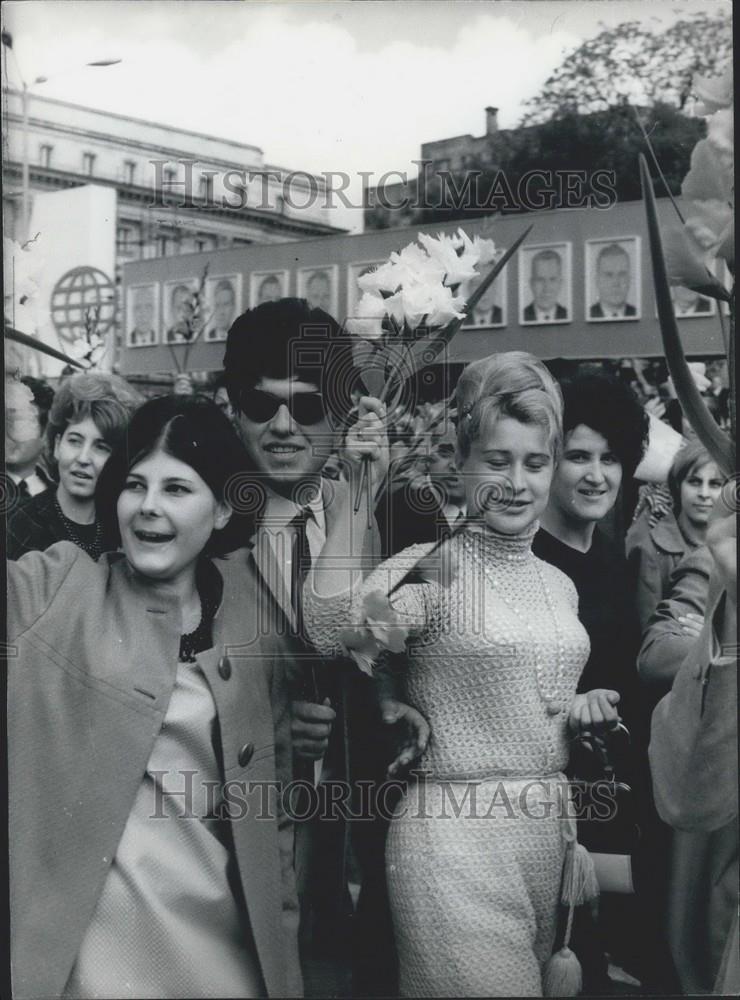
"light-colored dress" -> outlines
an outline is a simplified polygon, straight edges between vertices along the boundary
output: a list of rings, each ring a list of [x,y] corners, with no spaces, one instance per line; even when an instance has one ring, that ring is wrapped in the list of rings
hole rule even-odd
[[[465,529],[448,543],[457,574],[448,588],[436,582],[405,583],[392,596],[391,603],[412,634],[403,664],[404,697],[430,721],[432,737],[418,766],[427,776],[409,784],[392,821],[386,848],[386,867],[399,956],[401,993],[406,996],[542,996],[542,967],[553,949],[568,820],[563,819],[564,769],[568,759],[568,713],[589,649],[588,637],[577,617],[577,594],[569,578],[530,552],[536,526],[523,538]],[[321,649],[335,648],[342,625],[361,622],[361,597],[378,589],[387,594],[432,547],[412,546],[380,566],[355,593],[322,600],[308,586],[305,604],[306,624],[313,640]]]

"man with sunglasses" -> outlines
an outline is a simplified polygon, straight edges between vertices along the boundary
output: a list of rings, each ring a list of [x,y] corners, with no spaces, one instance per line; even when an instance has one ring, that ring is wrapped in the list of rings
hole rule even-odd
[[[363,397],[356,409],[355,423],[347,430],[358,374],[352,363],[351,345],[332,316],[300,299],[287,298],[261,304],[237,318],[228,333],[223,376],[233,411],[233,420],[253,464],[258,490],[265,499],[250,545],[253,561],[263,584],[262,596],[269,605],[269,620],[284,622],[289,639],[296,695],[293,704],[293,740],[298,776],[319,778],[346,776],[350,769],[350,749],[347,739],[347,689],[368,680],[343,664],[321,662],[302,634],[301,587],[305,573],[347,514],[350,485],[345,478],[335,481],[321,477],[322,467],[339,446],[344,468],[357,469],[362,451],[374,455],[373,483],[379,487],[387,469],[387,439],[379,418],[380,402]],[[315,823],[299,823],[296,835],[296,874],[302,902],[303,939],[310,957],[315,957],[323,939],[334,953],[348,944],[341,933],[342,906],[346,904],[346,838],[344,824],[333,820],[318,827]],[[384,718],[409,732],[402,758],[427,724],[415,710],[396,701],[391,709],[384,705]],[[369,572],[381,553],[375,520],[363,539],[363,572]],[[369,684],[364,684],[361,697],[368,701],[373,696]],[[310,993],[311,967],[304,969]]]

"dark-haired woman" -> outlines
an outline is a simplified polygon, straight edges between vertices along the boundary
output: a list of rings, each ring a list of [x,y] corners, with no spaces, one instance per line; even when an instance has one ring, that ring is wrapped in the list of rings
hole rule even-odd
[[[561,383],[564,402],[564,447],[555,472],[548,503],[532,551],[570,577],[578,594],[579,618],[588,633],[591,649],[577,689],[584,692],[594,687],[608,687],[620,692],[620,713],[631,734],[632,744],[613,759],[619,779],[632,785],[643,830],[643,842],[633,859],[639,906],[635,909],[635,896],[604,896],[597,926],[583,907],[576,916],[573,947],[584,965],[585,992],[611,991],[605,951],[611,953],[615,961],[625,962],[650,989],[663,989],[670,974],[666,949],[661,939],[661,847],[665,841],[650,798],[647,752],[649,709],[638,683],[636,661],[640,643],[640,632],[624,552],[598,527],[614,508],[620,489],[634,474],[647,442],[648,418],[628,385],[612,376],[584,373]],[[587,845],[593,829],[582,829],[579,834]],[[597,824],[603,838],[604,824]],[[623,850],[628,848],[622,835]]]
[[[275,632],[261,629],[255,582],[239,544],[227,495],[244,470],[245,457],[229,421],[208,401],[164,397],[147,402],[133,417],[126,440],[107,461],[98,486],[99,510],[116,530],[123,552],[107,553],[96,563],[79,547],[63,542],[9,564],[9,639],[17,652],[8,669],[12,964],[14,992],[18,995],[73,998],[298,995],[301,991],[296,940],[297,911],[292,874],[292,831],[269,788],[289,778],[290,743],[288,699]]]
[[[110,545],[110,538],[105,537],[101,519],[96,515],[95,492],[98,477],[116,445],[121,441],[132,414],[143,398],[121,377],[101,372],[74,374],[63,382],[54,396],[45,430],[47,460],[57,480],[49,489],[32,497],[10,515],[7,530],[8,559],[17,559],[26,552],[45,549],[56,542],[66,540],[73,542],[96,560]]]

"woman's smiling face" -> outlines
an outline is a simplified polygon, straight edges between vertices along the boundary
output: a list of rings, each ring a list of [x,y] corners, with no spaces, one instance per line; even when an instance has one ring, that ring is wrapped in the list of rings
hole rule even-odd
[[[231,515],[230,508],[216,498],[208,485],[192,467],[158,449],[135,465],[129,472],[116,506],[123,549],[131,565],[144,576],[157,580],[174,582],[195,571],[195,563],[214,531],[225,527]]]
[[[539,517],[547,504],[553,472],[553,457],[546,429],[539,424],[522,422],[507,416],[501,416],[481,430],[479,437],[472,442],[468,456],[458,465],[465,489],[469,518],[481,517],[487,526],[498,532],[513,535],[522,533]]]

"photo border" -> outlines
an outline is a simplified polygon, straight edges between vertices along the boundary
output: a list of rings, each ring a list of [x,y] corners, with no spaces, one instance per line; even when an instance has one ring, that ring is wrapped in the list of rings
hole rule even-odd
[[[160,281],[147,281],[127,286],[126,291],[125,314],[124,339],[126,349],[134,350],[145,349],[158,346],[161,342],[162,331],[161,316],[161,304],[162,286]],[[151,287],[155,288],[153,328],[155,336],[151,343],[143,344],[131,344],[131,338],[133,315],[133,309],[132,305],[133,293],[137,288]]]
[[[642,299],[642,237],[637,234],[627,234],[607,237],[596,237],[584,240],[584,256],[583,260],[584,268],[583,278],[584,296],[584,317],[587,323],[599,324],[604,323],[619,323],[639,321],[643,318]],[[611,317],[590,317],[590,307],[596,303],[589,301],[591,265],[594,261],[591,256],[591,247],[601,244],[616,243],[622,243],[626,241],[634,241],[635,246],[633,278],[632,287],[634,291],[634,304],[636,312],[635,316]]]
[[[299,298],[306,298],[305,291],[306,277],[309,272],[325,271],[330,273],[332,282],[330,309],[328,311],[333,318],[338,321],[339,295],[339,264],[326,264],[308,265],[298,268],[296,273],[297,281],[297,293]]]
[[[574,322],[573,269],[573,243],[569,240],[559,240],[521,245],[517,254],[517,318],[520,326],[535,328],[565,325]],[[527,296],[531,299],[531,291],[528,284],[528,275],[525,275],[524,267],[525,261],[531,257],[531,251],[565,248],[565,263],[568,277],[567,282],[567,303],[568,317],[561,319],[554,319],[549,322],[540,322],[536,320],[527,320],[523,318],[524,309],[529,302],[525,303],[523,293],[526,287]]]

